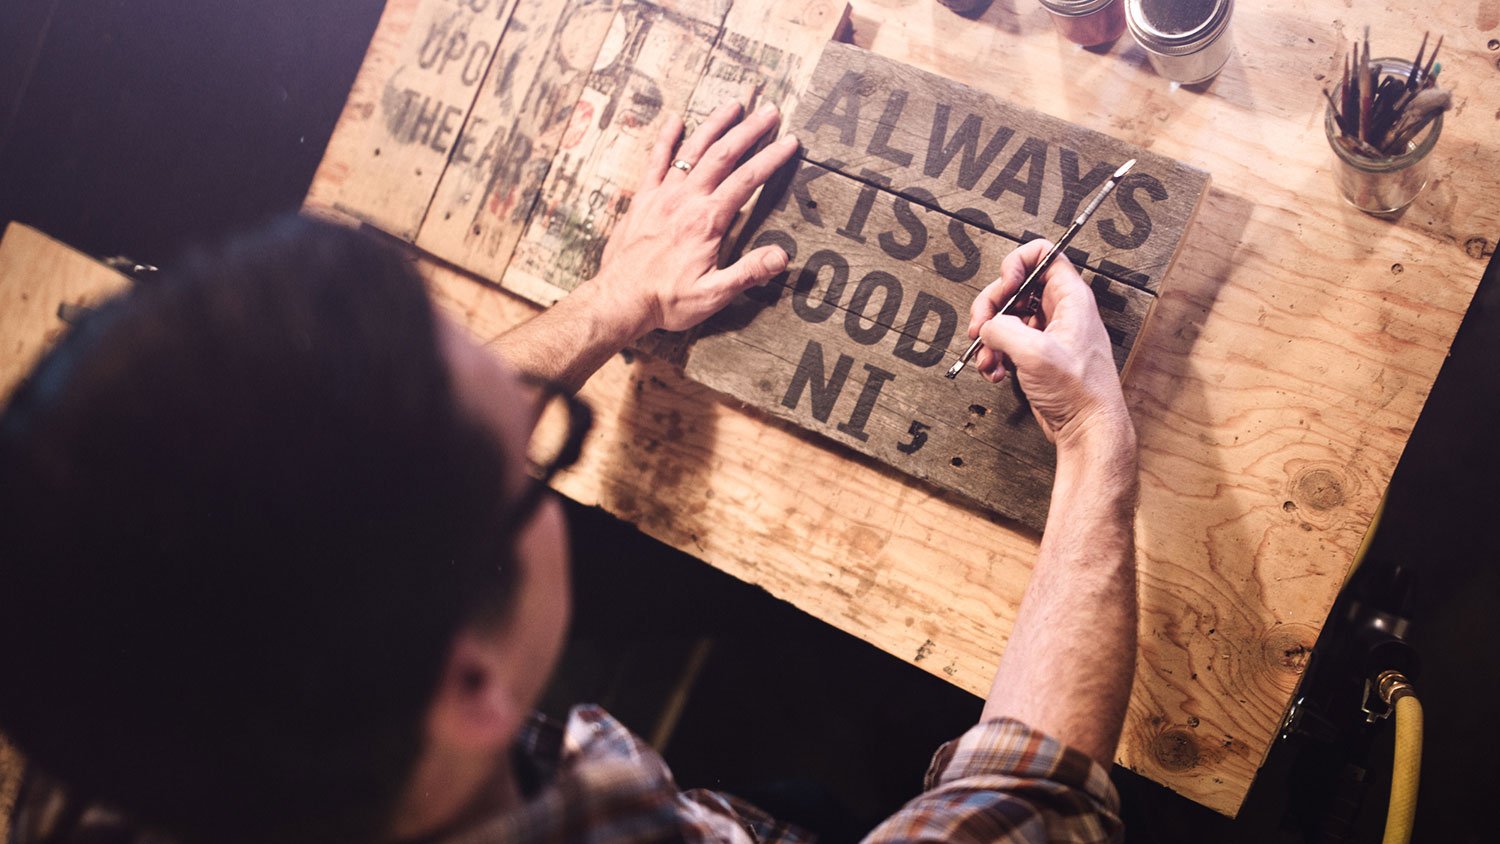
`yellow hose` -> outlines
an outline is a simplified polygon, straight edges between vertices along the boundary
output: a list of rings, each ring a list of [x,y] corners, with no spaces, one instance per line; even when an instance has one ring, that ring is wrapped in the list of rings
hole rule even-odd
[[[1420,774],[1423,722],[1422,706],[1414,694],[1408,692],[1397,696],[1395,703],[1395,740],[1393,774],[1383,844],[1408,844],[1413,830]]]
[[[1383,493],[1375,511],[1354,557],[1351,565],[1346,575],[1346,583],[1360,567],[1368,553],[1382,519],[1386,504],[1388,489],[1387,493]]]

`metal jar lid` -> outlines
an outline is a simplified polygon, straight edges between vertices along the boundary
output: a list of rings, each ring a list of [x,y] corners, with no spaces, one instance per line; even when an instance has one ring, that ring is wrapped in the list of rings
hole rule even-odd
[[[1127,25],[1133,37],[1146,49],[1157,54],[1176,56],[1191,54],[1214,42],[1227,27],[1232,13],[1233,0],[1126,0]]]
[[[1094,13],[1118,1],[1119,0],[1039,0],[1040,4],[1050,12],[1054,14],[1066,16],[1081,16]]]

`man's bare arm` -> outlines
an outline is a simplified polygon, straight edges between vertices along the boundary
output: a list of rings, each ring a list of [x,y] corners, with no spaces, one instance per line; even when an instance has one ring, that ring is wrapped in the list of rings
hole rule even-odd
[[[578,389],[609,357],[652,329],[684,330],[711,316],[747,287],[764,283],[785,268],[788,256],[777,246],[754,249],[726,268],[717,268],[719,245],[739,209],[798,149],[795,137],[784,137],[736,166],[757,141],[779,124],[779,112],[768,106],[741,120],[739,106],[731,104],[717,110],[677,149],[683,126],[678,118],[669,119],[656,141],[640,187],[604,250],[599,273],[545,312],[505,334],[497,342],[498,350],[510,363],[525,372]],[[691,164],[687,172],[672,165],[675,159]]]
[[[986,339],[977,366],[993,382],[1013,368],[1045,432],[1057,446],[1057,467],[1049,515],[1032,576],[982,715],[986,719],[1009,716],[1051,735],[1108,765],[1113,759],[1131,689],[1136,656],[1137,607],[1133,526],[1138,491],[1137,446],[1106,336],[1091,291],[1064,259],[1049,270],[1040,316],[1026,322],[1011,316],[994,317],[996,303],[1004,300],[1050,245],[1036,240],[1006,258],[1001,277],[976,300],[969,334]]]

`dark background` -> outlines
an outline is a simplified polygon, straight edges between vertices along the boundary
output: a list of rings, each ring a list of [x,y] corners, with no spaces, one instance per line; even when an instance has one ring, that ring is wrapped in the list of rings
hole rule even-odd
[[[0,224],[19,219],[88,252],[166,265],[180,247],[299,207],[379,17],[377,0],[0,0]],[[585,699],[600,701],[644,735],[672,722],[667,755],[683,784],[742,792],[841,839],[854,837],[915,793],[935,744],[961,733],[979,714],[979,700],[696,561],[657,544],[600,512],[574,506],[579,619],[547,707]],[[1364,604],[1406,614],[1423,667],[1417,683],[1429,717],[1416,841],[1495,841],[1485,803],[1496,793],[1500,741],[1489,719],[1500,698],[1496,635],[1490,625],[1500,593],[1494,476],[1500,467],[1500,285],[1493,260],[1392,483],[1387,516],[1356,588]],[[1276,745],[1238,821],[1229,821],[1117,768],[1131,842],[1347,840],[1378,841],[1389,768],[1390,730],[1354,730],[1348,690],[1358,657],[1344,647],[1345,627],[1335,621],[1320,640],[1305,687],[1310,698],[1325,701],[1332,742],[1296,738]],[[1363,772],[1369,787],[1340,808],[1334,792]]]

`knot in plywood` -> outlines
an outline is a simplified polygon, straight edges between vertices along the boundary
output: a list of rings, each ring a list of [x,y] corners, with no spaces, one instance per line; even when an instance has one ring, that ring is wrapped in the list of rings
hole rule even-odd
[[[1300,676],[1305,668],[1316,640],[1315,631],[1303,624],[1286,624],[1277,626],[1266,633],[1262,643],[1262,653],[1265,663],[1273,674],[1282,674]]]
[[[1197,741],[1187,728],[1175,728],[1158,735],[1151,745],[1151,754],[1155,761],[1168,771],[1183,772],[1198,765],[1200,753]]]
[[[1292,500],[1300,508],[1323,512],[1332,510],[1344,504],[1346,499],[1346,483],[1343,475],[1330,468],[1321,466],[1307,469],[1298,474],[1293,483]]]

